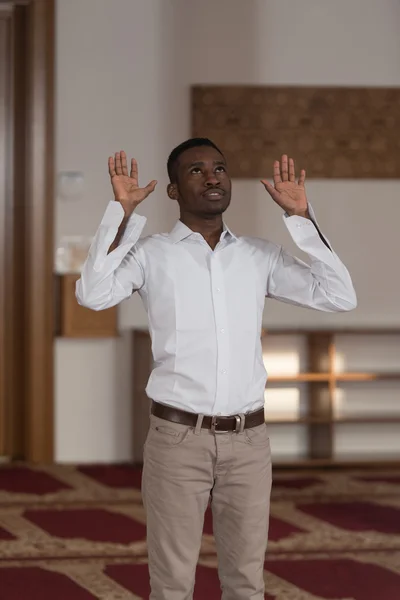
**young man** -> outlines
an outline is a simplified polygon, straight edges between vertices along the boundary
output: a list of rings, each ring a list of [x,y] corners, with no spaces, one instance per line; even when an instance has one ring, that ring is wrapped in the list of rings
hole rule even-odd
[[[168,161],[168,196],[179,203],[180,219],[170,233],[139,239],[146,220],[135,209],[155,189],[156,181],[139,188],[137,165],[133,159],[129,175],[124,151],[109,158],[109,171],[115,200],[109,203],[76,287],[77,302],[96,311],[111,307],[138,291],[147,309],[155,364],[146,390],[152,402],[151,424],[144,451],[143,497],[146,510],[150,577],[153,600],[191,600],[193,593],[195,570],[201,543],[204,512],[211,499],[223,600],[261,600],[264,596],[263,563],[267,544],[271,482],[271,457],[268,433],[264,418],[264,394],[266,379],[260,338],[265,297],[324,311],[348,311],[356,307],[356,296],[348,271],[317,228],[314,215],[306,197],[304,170],[296,182],[293,160],[285,156],[274,164],[274,185],[262,180],[267,191],[284,212],[284,222],[296,245],[310,256],[311,267],[266,240],[238,237],[224,224],[223,215],[231,201],[231,181],[224,155],[209,139],[190,139],[173,150]]]

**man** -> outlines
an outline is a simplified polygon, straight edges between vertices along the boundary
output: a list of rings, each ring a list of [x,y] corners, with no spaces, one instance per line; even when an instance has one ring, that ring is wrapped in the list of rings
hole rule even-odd
[[[266,240],[238,237],[224,224],[223,215],[231,201],[231,183],[227,163],[221,151],[209,139],[190,139],[173,150],[168,161],[168,196],[179,203],[180,219],[170,233],[139,239],[146,219],[136,213],[136,208],[155,188],[155,181],[140,189],[136,161],[132,160],[129,174],[124,151],[109,158],[109,170],[115,201],[109,203],[76,287],[78,303],[98,311],[117,304],[138,290],[148,314],[155,365],[146,390],[152,402],[151,424],[144,450],[143,497],[146,510],[151,596],[152,600],[187,600],[192,599],[196,565],[201,544],[204,513],[211,499],[223,600],[258,600],[264,597],[263,566],[267,542],[271,483],[271,455],[267,428],[264,419],[264,394],[266,379],[260,338],[265,297],[324,311],[347,311],[356,307],[356,297],[349,273],[318,229],[305,193],[305,170],[296,182],[293,160],[285,156],[274,164],[274,185],[263,179],[262,184],[284,212],[284,221],[296,245],[310,255],[311,267]]]

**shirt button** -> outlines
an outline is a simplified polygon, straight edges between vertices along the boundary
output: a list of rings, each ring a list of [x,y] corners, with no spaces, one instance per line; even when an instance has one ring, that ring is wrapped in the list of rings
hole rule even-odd
[[[218,293],[222,290],[218,287],[217,286],[216,290]]]
[[[227,370],[225,369],[224,369],[220,372],[223,374],[227,374]]]
[[[223,335],[225,333],[225,329],[221,329],[220,331]]]

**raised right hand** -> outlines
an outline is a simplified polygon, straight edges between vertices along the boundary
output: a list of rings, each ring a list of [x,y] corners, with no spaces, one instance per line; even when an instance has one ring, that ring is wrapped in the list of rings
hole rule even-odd
[[[129,176],[128,174],[126,153],[122,151],[115,153],[115,158],[111,156],[108,160],[109,172],[114,195],[116,201],[120,202],[125,212],[125,216],[129,217],[135,209],[148,195],[154,191],[157,181],[153,180],[145,188],[140,188],[138,182],[138,167],[135,159],[131,159],[131,168]]]

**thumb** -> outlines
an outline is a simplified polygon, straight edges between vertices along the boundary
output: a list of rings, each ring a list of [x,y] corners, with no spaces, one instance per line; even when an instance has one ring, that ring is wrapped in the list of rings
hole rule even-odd
[[[267,180],[260,180],[261,182],[264,186],[267,191],[273,198],[276,197],[277,193],[275,187]]]
[[[156,180],[152,180],[144,189],[146,194],[146,197],[153,192],[157,184],[157,182]]]

